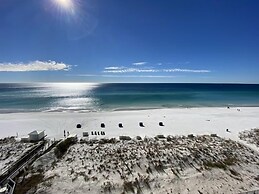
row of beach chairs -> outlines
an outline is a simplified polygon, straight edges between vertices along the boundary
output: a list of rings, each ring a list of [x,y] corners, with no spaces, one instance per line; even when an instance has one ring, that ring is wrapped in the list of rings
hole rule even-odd
[[[100,136],[98,135],[106,135],[105,131],[91,131],[91,135],[93,136],[96,135]],[[87,132],[83,132],[83,137],[88,137],[89,135],[89,133]]]
[[[144,123],[143,122],[139,122],[139,126],[141,127],[145,127]],[[121,123],[118,124],[119,128],[123,128],[123,124]],[[163,122],[159,122],[158,125],[160,126],[164,126]],[[103,123],[101,123],[101,128],[105,128],[105,124]]]

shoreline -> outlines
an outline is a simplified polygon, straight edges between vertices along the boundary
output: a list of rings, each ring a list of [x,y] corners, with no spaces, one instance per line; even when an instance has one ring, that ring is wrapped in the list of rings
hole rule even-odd
[[[249,130],[249,129],[259,127],[259,107],[238,107],[229,109],[225,107],[205,107],[201,108],[172,108],[140,110],[126,110],[114,111],[92,112],[83,113],[71,112],[47,112],[15,113],[0,114],[0,137],[16,136],[21,137],[34,130],[45,130],[49,138],[62,138],[64,129],[72,134],[77,134],[78,136],[82,136],[82,132],[88,131],[89,133],[92,131],[105,131],[106,133],[105,137],[117,137],[121,135],[138,136],[154,136],[160,134],[167,135],[210,134],[215,133],[222,137],[238,140],[238,134],[240,131]],[[140,127],[138,122],[143,122],[146,127]],[[77,124],[81,124],[82,128],[77,130],[76,126]],[[158,125],[159,122],[163,122],[165,126],[162,127]],[[100,136],[90,136],[90,138],[104,138]],[[105,128],[101,128],[101,123],[105,123]],[[123,124],[123,128],[118,126],[119,122]],[[225,131],[229,128],[229,132]]]
[[[216,106],[162,106],[164,105],[157,107],[133,107],[123,108],[125,107],[120,108],[100,109],[99,110],[95,109],[82,109],[64,108],[60,108],[44,110],[23,109],[0,109],[0,115],[3,114],[9,114],[28,113],[83,113],[81,114],[90,113],[98,113],[111,112],[130,111],[136,111],[151,110],[178,109],[197,109],[216,108],[224,108],[235,109],[240,108],[238,109],[245,108],[259,108],[259,105],[241,105],[237,106],[232,105]]]

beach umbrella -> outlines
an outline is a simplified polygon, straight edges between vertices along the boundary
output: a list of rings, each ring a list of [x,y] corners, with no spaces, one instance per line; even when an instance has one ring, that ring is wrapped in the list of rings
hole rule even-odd
[[[123,128],[122,122],[121,124],[120,122],[118,126],[121,128]]]
[[[144,126],[143,122],[139,122],[139,126],[141,127],[145,127]]]
[[[101,128],[105,128],[105,124],[103,123],[101,123]]]
[[[159,122],[159,126],[164,126],[163,122]]]
[[[77,128],[81,128],[82,127],[81,124],[77,124],[76,127]]]

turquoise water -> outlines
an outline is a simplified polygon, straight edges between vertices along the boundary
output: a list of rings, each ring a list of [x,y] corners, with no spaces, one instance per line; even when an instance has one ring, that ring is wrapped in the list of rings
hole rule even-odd
[[[253,84],[177,84],[165,83],[149,84],[137,83],[131,84],[127,83],[111,84],[68,83],[38,83],[36,84],[0,84],[0,112],[20,112],[43,111],[95,111],[110,110],[133,109],[158,108],[185,107],[214,107],[237,106],[259,106],[259,85]]]

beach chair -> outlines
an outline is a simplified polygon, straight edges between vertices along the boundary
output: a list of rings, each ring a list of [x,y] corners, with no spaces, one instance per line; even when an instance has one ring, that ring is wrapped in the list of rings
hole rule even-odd
[[[144,126],[143,122],[139,122],[139,126],[141,127],[145,127]]]
[[[87,132],[83,132],[83,137],[88,137],[89,135],[89,133]]]

